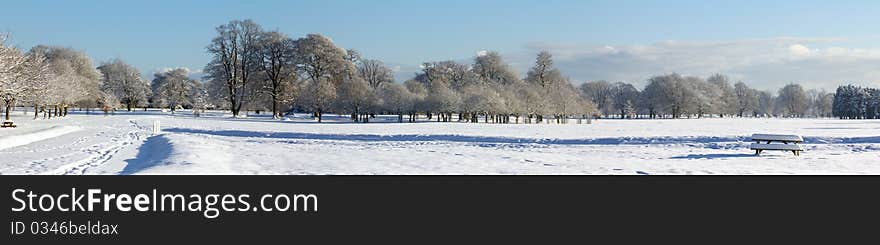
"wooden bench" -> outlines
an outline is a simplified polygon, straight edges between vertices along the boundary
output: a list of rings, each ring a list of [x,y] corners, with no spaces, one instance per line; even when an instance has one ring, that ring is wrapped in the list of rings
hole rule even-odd
[[[0,128],[13,128],[17,126],[11,121],[5,121],[0,124]]]
[[[753,134],[750,139],[755,142],[750,145],[750,149],[755,150],[758,156],[763,150],[772,150],[791,151],[797,157],[803,149],[799,144],[803,142],[803,137],[796,135],[761,134]]]

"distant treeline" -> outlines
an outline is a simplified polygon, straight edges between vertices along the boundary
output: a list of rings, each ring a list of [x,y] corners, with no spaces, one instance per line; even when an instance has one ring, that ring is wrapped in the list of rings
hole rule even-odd
[[[851,85],[847,85],[838,87],[833,104],[833,116],[843,119],[880,119],[880,89],[859,87]]]
[[[622,82],[610,83],[605,81],[587,82],[580,86],[581,94],[596,105],[600,116],[626,118],[670,118],[715,116],[720,117],[730,116],[749,117],[830,117],[834,94],[812,89],[807,91],[799,84],[789,84],[775,93],[753,89],[742,82],[731,83],[726,75],[716,74],[704,79],[692,76],[684,76],[674,73],[650,78],[643,89],[639,90],[631,84]]]

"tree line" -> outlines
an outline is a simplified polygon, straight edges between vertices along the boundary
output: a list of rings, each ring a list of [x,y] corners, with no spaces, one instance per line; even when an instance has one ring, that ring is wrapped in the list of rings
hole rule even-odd
[[[207,88],[214,103],[238,116],[242,109],[269,109],[276,118],[289,108],[311,112],[319,122],[325,113],[347,114],[356,122],[367,122],[376,114],[386,113],[398,115],[398,121],[414,121],[418,113],[439,121],[455,121],[509,123],[512,116],[515,122],[542,122],[547,115],[560,122],[573,118],[586,118],[594,114],[595,106],[589,101],[582,98],[569,80],[555,67],[550,52],[543,52],[538,55],[534,66],[523,79],[505,63],[497,52],[488,52],[475,57],[471,65],[450,61],[425,62],[413,79],[400,83],[393,81],[393,70],[378,60],[364,58],[359,52],[338,47],[328,38],[319,34],[312,34],[296,39],[275,31],[265,31],[251,20],[229,22],[216,28],[217,34],[206,49],[213,59],[204,69]]]
[[[599,116],[606,117],[633,118],[670,118],[715,116],[720,117],[730,116],[749,117],[831,117],[835,94],[813,89],[806,90],[800,85],[792,83],[780,88],[776,93],[754,89],[740,81],[731,85],[730,79],[722,74],[715,74],[705,79],[693,76],[684,76],[674,73],[649,78],[645,87],[640,90],[631,84],[622,82],[611,83],[606,81],[585,82],[579,87],[582,96],[593,102],[597,107]]]
[[[852,85],[846,85],[844,86],[840,86],[836,91],[836,95],[833,100],[833,116],[843,119],[880,119],[880,89],[859,87]]]
[[[33,106],[35,119],[41,114],[46,118],[66,115],[69,107],[100,108],[107,112],[119,107],[131,110],[138,108],[168,108],[172,113],[181,108],[193,109],[196,114],[205,109],[222,109],[231,111],[234,117],[243,116],[241,111],[269,111],[277,119],[292,111],[309,112],[320,122],[326,113],[349,115],[354,122],[368,122],[377,114],[395,114],[399,122],[413,122],[421,116],[441,122],[538,123],[551,120],[561,123],[572,119],[605,118],[643,118],[756,117],[810,117],[879,118],[877,89],[842,86],[833,93],[803,87],[793,82],[774,92],[756,90],[741,82],[732,83],[723,73],[704,78],[673,73],[650,77],[642,88],[623,82],[591,81],[576,86],[555,67],[552,55],[546,51],[540,52],[524,76],[507,64],[499,53],[493,51],[481,52],[469,62],[443,61],[424,62],[414,78],[401,82],[394,81],[394,71],[380,60],[364,58],[357,50],[339,48],[330,38],[315,33],[296,39],[277,31],[267,31],[251,20],[235,20],[216,27],[216,35],[205,48],[212,60],[204,67],[202,80],[190,78],[188,69],[181,68],[156,72],[152,81],[144,80],[139,70],[119,59],[112,59],[95,66],[85,53],[66,47],[38,45],[25,52],[6,44],[4,35],[0,41],[0,91],[7,117],[13,105]]]

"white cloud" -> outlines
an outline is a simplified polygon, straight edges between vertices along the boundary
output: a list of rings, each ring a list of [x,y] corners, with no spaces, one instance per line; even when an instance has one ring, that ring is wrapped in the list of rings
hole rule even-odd
[[[793,55],[798,56],[808,56],[811,54],[811,50],[804,45],[800,44],[794,44],[789,46],[789,50]]]
[[[159,68],[155,69],[153,73],[162,73],[171,71],[175,69],[182,69],[186,71],[188,75],[192,73],[192,70],[190,68],[186,67],[170,68],[172,67],[162,67],[164,68]],[[199,71],[201,70],[196,70]]]
[[[880,86],[880,74],[876,71],[880,64],[880,50],[836,47],[818,48],[843,40],[832,38],[803,38],[782,37],[776,38],[721,41],[665,41],[647,45],[612,45],[533,43],[527,45],[524,51],[505,54],[505,58],[523,72],[532,64],[535,54],[541,50],[549,50],[554,56],[558,67],[575,81],[603,80],[631,82],[642,85],[649,76],[675,72],[692,75],[706,76],[719,72],[724,73],[736,80],[741,80],[755,87],[763,89],[775,89],[791,82],[801,83],[808,87],[831,89],[842,83],[855,82],[865,85]]]
[[[154,69],[152,73],[148,74],[143,74],[143,77],[149,80],[151,80],[155,78],[155,74],[167,72],[176,69],[182,69],[186,71],[188,77],[192,79],[199,80],[200,80],[203,75],[203,73],[201,69],[197,69],[193,70],[187,67],[181,67],[175,68],[167,67],[164,67],[160,68]]]

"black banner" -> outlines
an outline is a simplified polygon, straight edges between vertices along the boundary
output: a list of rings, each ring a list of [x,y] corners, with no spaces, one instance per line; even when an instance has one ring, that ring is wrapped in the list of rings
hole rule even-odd
[[[533,242],[638,241],[682,241],[702,237],[745,242],[768,236],[778,241],[830,239],[829,241],[874,236],[880,221],[879,177],[772,177],[584,176],[0,176],[4,192],[3,213],[7,235],[4,244],[87,242],[91,244],[119,244],[123,242],[221,243],[267,241],[339,243],[344,242],[396,242],[410,244],[428,242]],[[184,196],[187,204],[201,205],[200,209],[170,211],[169,207],[180,203],[167,202],[164,211],[157,202],[163,194]],[[89,195],[102,198],[87,212]],[[82,193],[81,207],[74,211],[69,208]],[[222,211],[224,195],[232,196],[226,200],[233,211]],[[845,236],[827,236],[842,231]],[[293,202],[297,202],[298,211],[293,210]],[[145,211],[138,211],[135,202]]]

